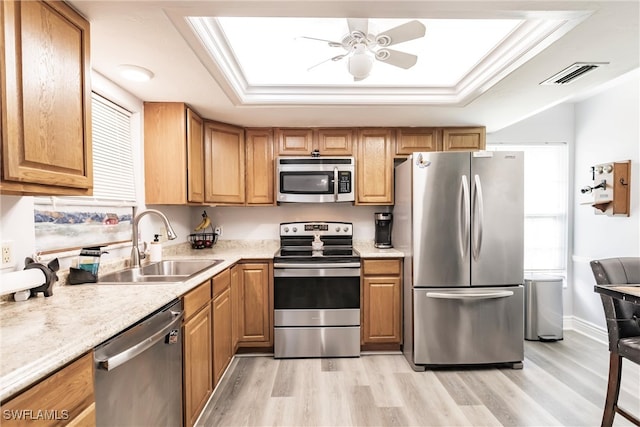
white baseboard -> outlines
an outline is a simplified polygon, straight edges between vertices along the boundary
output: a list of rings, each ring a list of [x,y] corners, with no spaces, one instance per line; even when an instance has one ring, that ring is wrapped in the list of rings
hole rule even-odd
[[[563,329],[568,330],[573,330],[595,340],[604,344],[608,345],[608,334],[606,329],[592,323],[576,317],[574,316],[563,316]]]

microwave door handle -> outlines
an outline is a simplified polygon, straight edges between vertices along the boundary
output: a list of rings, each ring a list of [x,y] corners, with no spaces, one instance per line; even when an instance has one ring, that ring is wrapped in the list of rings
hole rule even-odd
[[[336,167],[334,167],[334,201],[337,202],[338,200],[338,168]]]

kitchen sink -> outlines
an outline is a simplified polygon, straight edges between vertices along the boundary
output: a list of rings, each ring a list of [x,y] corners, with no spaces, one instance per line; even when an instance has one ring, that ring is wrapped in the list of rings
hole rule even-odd
[[[147,265],[142,267],[130,268],[99,276],[98,284],[155,284],[184,282],[199,273],[208,268],[223,262],[223,260],[217,259],[211,260],[167,260]]]

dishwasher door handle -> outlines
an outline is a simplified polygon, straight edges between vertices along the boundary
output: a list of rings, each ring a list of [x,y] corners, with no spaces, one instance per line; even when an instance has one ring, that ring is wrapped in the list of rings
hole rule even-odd
[[[102,359],[96,358],[98,368],[108,371],[112,370],[142,353],[161,340],[173,329],[179,328],[184,315],[183,311],[170,311],[172,317],[170,321],[157,328],[148,335],[148,337],[138,341],[132,345],[114,355]]]

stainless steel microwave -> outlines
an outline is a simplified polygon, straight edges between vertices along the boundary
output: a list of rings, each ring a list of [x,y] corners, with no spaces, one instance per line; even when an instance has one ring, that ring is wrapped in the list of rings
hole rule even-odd
[[[277,157],[277,202],[321,203],[332,202],[353,202],[355,198],[355,182],[354,178],[355,166],[355,161],[353,157]]]

